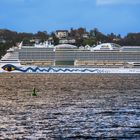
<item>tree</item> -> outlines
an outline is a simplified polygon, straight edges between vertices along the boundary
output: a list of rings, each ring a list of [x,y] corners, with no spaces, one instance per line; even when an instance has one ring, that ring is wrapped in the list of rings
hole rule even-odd
[[[97,28],[93,28],[95,29],[90,30],[90,36],[92,37],[96,37],[99,31]]]
[[[37,38],[41,40],[41,42],[43,42],[47,40],[48,38],[47,32],[45,30],[44,32],[38,31],[36,35],[35,35]]]
[[[51,38],[52,37],[54,41],[54,45],[58,45],[59,43],[59,37],[58,39],[53,31],[51,34]]]
[[[140,45],[140,33],[128,33],[126,37],[124,37],[123,42],[124,40],[124,45],[138,46]]]
[[[86,33],[86,29],[81,27],[82,28],[78,28],[77,32],[82,39],[84,33]]]
[[[85,39],[84,38],[83,43],[82,45],[86,46],[84,45],[88,45],[92,46],[96,44],[96,40],[94,39]]]

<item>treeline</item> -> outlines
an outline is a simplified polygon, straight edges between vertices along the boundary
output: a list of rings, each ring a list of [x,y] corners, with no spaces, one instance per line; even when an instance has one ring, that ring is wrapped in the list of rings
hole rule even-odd
[[[111,33],[106,35],[101,32],[96,28],[92,29],[94,30],[86,31],[86,29],[84,28],[80,28],[76,29],[70,29],[70,31],[68,33],[68,37],[76,40],[76,45],[80,46],[81,45],[95,45],[100,42],[102,43],[107,42],[112,42],[117,43],[121,45],[123,45],[130,46],[128,45],[135,46],[140,46],[140,33],[128,33],[125,37],[121,37],[121,35],[120,34],[116,35],[117,34]],[[55,35],[55,32],[49,33],[46,32],[48,31],[37,31],[39,32],[32,34],[34,33],[20,33],[8,30],[0,30],[0,43],[2,39],[3,40],[4,40],[8,43],[10,43],[14,45],[18,42],[20,42],[22,41],[26,43],[31,43],[31,40],[34,39],[38,39],[42,42],[47,40],[51,37],[54,42],[54,44],[58,44],[58,39]],[[86,35],[86,37],[83,36]]]
[[[0,43],[0,58],[6,53],[6,49],[7,50],[13,45],[10,43]]]

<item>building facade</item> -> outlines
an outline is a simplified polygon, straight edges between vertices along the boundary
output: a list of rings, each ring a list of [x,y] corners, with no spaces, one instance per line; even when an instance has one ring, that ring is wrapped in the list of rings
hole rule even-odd
[[[56,37],[60,39],[65,38],[69,37],[68,36],[68,30],[57,30],[55,33]]]
[[[27,47],[23,46],[19,51],[19,59],[22,65],[23,64],[30,64],[47,66],[48,65],[66,65],[83,66],[102,67],[139,67],[140,65],[140,48],[130,47],[126,47],[118,48],[118,45],[114,46],[114,44],[113,43],[111,47],[106,45],[110,45],[108,44],[102,46],[98,46],[89,50],[85,49],[80,49],[75,46],[66,44],[61,44],[63,45],[59,45],[52,47],[54,48],[44,47],[40,48],[32,47]]]

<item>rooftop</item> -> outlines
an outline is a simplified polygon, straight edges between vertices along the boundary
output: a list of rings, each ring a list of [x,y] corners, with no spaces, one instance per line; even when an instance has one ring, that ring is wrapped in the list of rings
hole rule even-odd
[[[104,44],[100,44],[95,47],[91,49],[92,51],[101,50],[118,50],[122,47],[120,45],[113,43],[102,43]]]
[[[68,44],[60,44],[62,45],[57,45],[53,47],[56,49],[77,49],[77,46],[72,45]]]

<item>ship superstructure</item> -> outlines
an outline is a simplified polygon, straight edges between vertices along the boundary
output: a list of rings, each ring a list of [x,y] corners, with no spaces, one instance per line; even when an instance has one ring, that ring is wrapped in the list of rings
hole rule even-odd
[[[2,58],[0,62],[0,64],[17,64],[26,65],[43,66],[41,67],[48,66],[70,66],[91,67],[112,68],[125,67],[127,68],[140,67],[140,47],[138,46],[126,46],[122,47],[116,44],[112,43],[106,43],[100,44],[95,47],[86,46],[84,47],[78,47],[73,45],[67,44],[55,45],[57,46],[50,45],[43,43],[45,44],[41,44],[32,46],[24,46],[21,44],[17,47],[10,48],[7,52]]]
[[[19,51],[19,59],[22,65],[26,65],[47,66],[66,66],[68,65],[90,67],[140,67],[140,47],[134,46],[131,47],[129,46],[122,47],[116,44],[112,43],[105,43],[98,45],[95,47],[79,47],[72,45],[67,44],[63,44],[55,46],[47,47],[42,46],[37,47],[33,46],[22,46],[20,50]]]

